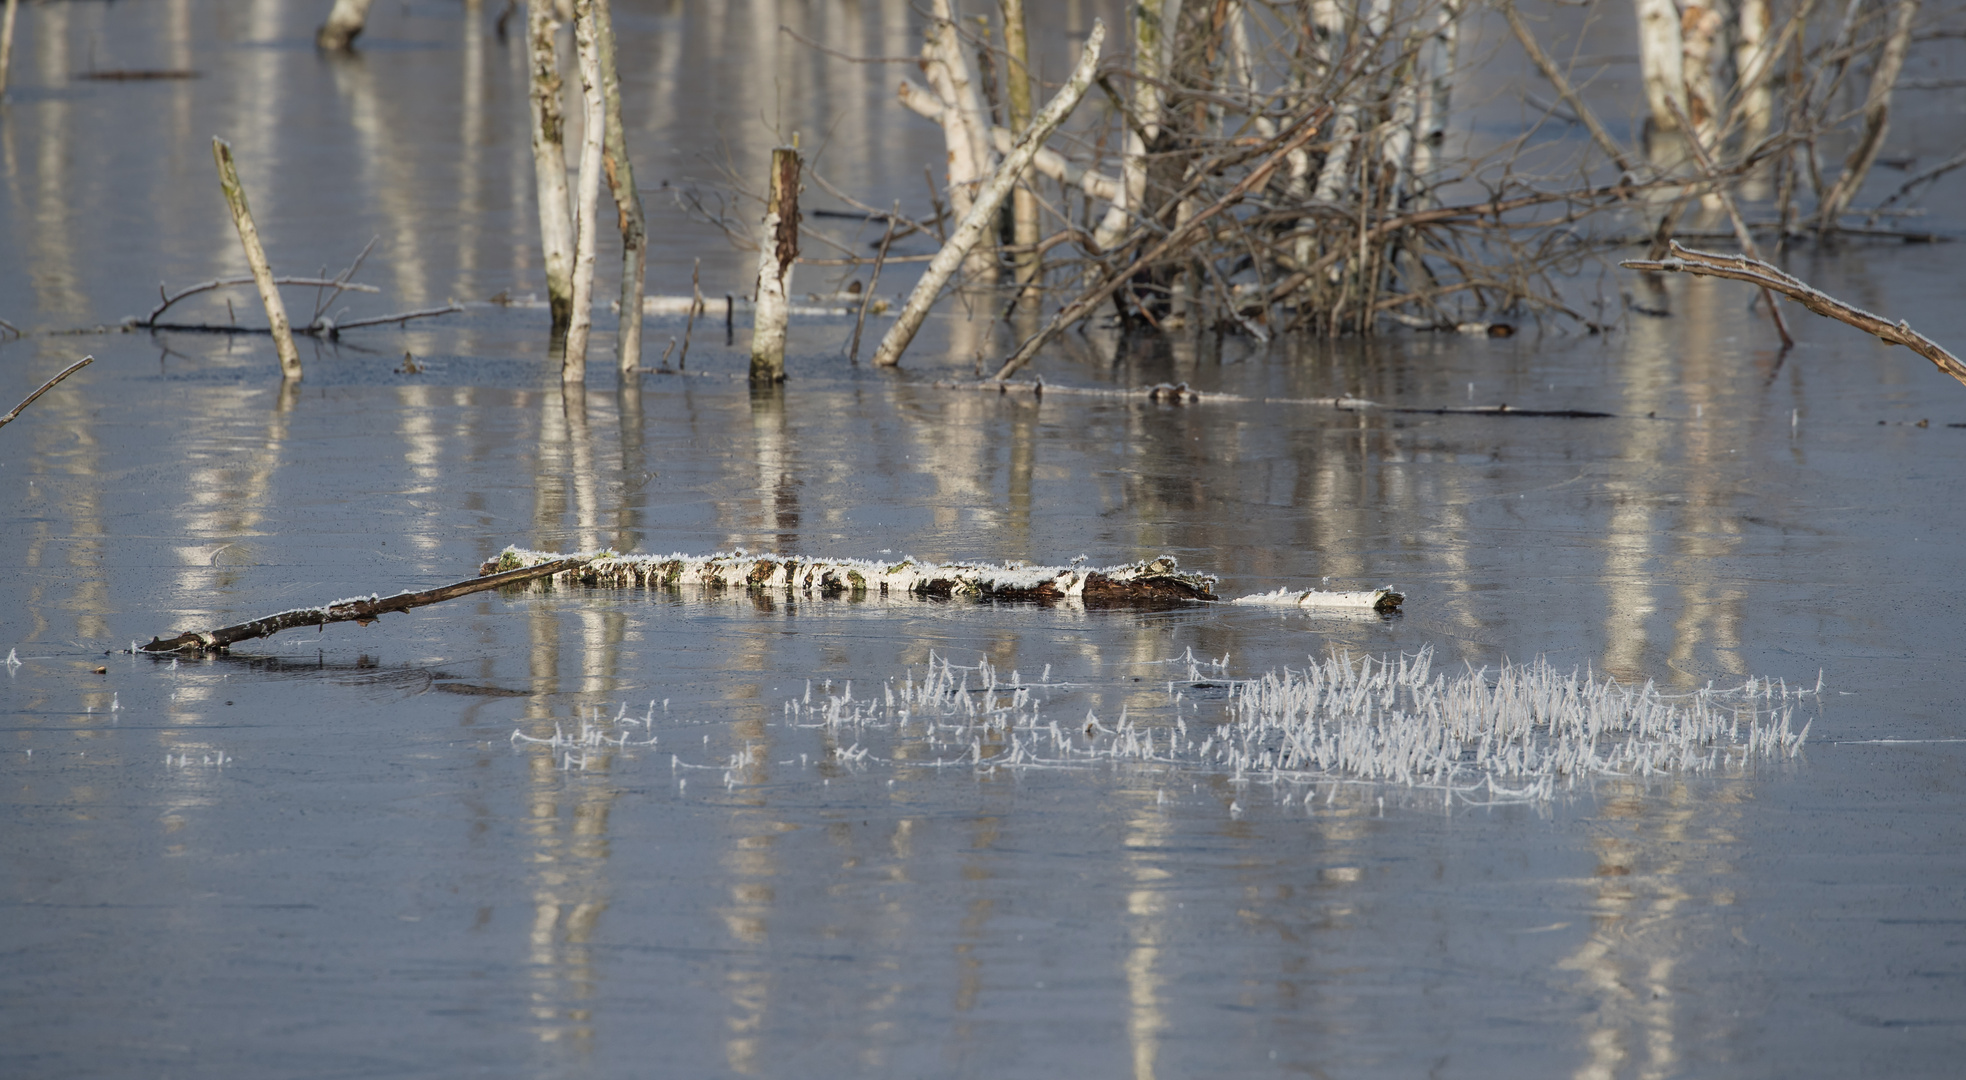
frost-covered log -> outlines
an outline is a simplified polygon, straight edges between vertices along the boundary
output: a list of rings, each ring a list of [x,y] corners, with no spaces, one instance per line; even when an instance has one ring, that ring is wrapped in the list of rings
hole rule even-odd
[[[151,653],[191,652],[200,653],[222,651],[237,642],[266,637],[283,630],[307,627],[323,627],[330,623],[352,621],[364,626],[388,612],[400,612],[496,588],[518,584],[576,567],[583,559],[572,557],[462,581],[435,589],[415,593],[405,592],[383,598],[376,595],[341,599],[313,607],[292,609],[244,623],[207,630],[186,631],[169,638],[155,638],[138,650]]]
[[[1173,556],[1100,569],[975,563],[923,563],[907,558],[894,562],[725,553],[703,556],[614,555],[581,557],[511,548],[481,567],[483,573],[505,572],[546,565],[567,564],[544,581],[603,588],[693,586],[787,591],[825,596],[842,595],[900,598],[966,598],[1104,607],[1163,604],[1214,600],[1214,576],[1179,571]]]

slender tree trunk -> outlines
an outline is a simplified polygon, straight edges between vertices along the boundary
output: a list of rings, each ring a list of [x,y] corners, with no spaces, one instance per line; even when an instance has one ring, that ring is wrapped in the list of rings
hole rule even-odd
[[[317,46],[325,50],[344,51],[352,47],[353,40],[363,32],[367,13],[374,0],[335,0],[326,22],[318,28],[316,38]]]
[[[755,386],[776,384],[785,380],[784,357],[790,288],[798,249],[800,216],[798,207],[802,162],[796,149],[781,147],[773,151],[768,200],[761,233],[749,381]]]
[[[934,257],[876,351],[873,362],[878,366],[895,366],[920,327],[938,294],[968,253],[994,223],[996,215],[1020,173],[1028,166],[1040,147],[1078,104],[1091,82],[1105,34],[1104,22],[1095,21],[1073,74],[1022,135],[1016,145],[984,185],[948,241]]]
[[[1129,123],[1121,165],[1122,199],[1112,204],[1095,232],[1095,241],[1102,247],[1111,247],[1130,229],[1134,217],[1150,212],[1146,205],[1149,140],[1156,138],[1161,130],[1162,93],[1159,84],[1168,75],[1168,60],[1180,14],[1181,0],[1138,0],[1131,5],[1136,77],[1130,105],[1137,128]]]
[[[579,166],[570,315],[562,373],[563,383],[584,383],[587,346],[591,332],[594,281],[598,235],[598,201],[606,120],[600,69],[595,10],[596,0],[579,0],[576,5],[575,40],[584,111]]]
[[[603,164],[616,206],[623,245],[623,261],[617,346],[618,370],[623,377],[635,377],[640,366],[644,289],[647,255],[646,220],[636,184],[631,159],[626,147],[615,39],[611,16],[611,0],[594,0],[606,118],[606,137]]]
[[[1008,126],[1013,139],[1022,134],[1031,121],[1034,74],[1030,69],[1026,19],[1023,0],[1000,0],[1004,25],[1005,45],[1010,58],[1006,66]],[[1021,305],[1034,308],[1040,300],[1038,285],[1042,256],[1034,249],[1039,241],[1039,209],[1037,196],[1030,186],[1030,174],[1027,170],[1012,193],[1012,238],[1018,250],[1014,259],[1014,278],[1019,287],[1018,298]]]
[[[291,333],[289,320],[253,220],[245,191],[237,173],[230,144],[216,137],[213,141],[213,152],[222,187],[256,285],[269,319],[269,324],[284,379],[297,380],[302,379],[302,365]]]
[[[933,16],[923,48],[923,71],[945,106],[943,125],[949,152],[948,183],[952,210],[959,219],[974,202],[976,189],[994,167],[995,155],[988,119],[958,32],[958,15],[951,0],[935,0]],[[982,284],[996,281],[997,271],[993,242],[978,246],[964,269],[971,279]]]
[[[1682,72],[1685,84],[1684,98],[1686,118],[1692,127],[1692,135],[1704,146],[1713,146],[1718,129],[1719,101],[1713,70],[1717,40],[1725,26],[1725,19],[1712,5],[1690,2],[1681,14]]]
[[[1684,46],[1681,33],[1681,17],[1672,0],[1635,0],[1638,25],[1641,75],[1649,111],[1651,137],[1648,141],[1648,156],[1655,166],[1667,167],[1685,156],[1675,144],[1679,126],[1674,112],[1685,110]]]
[[[1838,219],[1851,203],[1880,152],[1889,129],[1889,113],[1893,87],[1902,69],[1911,38],[1912,27],[1920,0],[1899,0],[1894,9],[1892,26],[1874,70],[1865,104],[1863,133],[1848,156],[1841,174],[1821,201],[1817,224],[1818,231],[1834,231],[1838,226]]]
[[[1772,24],[1769,0],[1738,0],[1734,42],[1734,56],[1737,75],[1736,94],[1744,124],[1742,147],[1754,147],[1771,128],[1773,115],[1773,97],[1770,82],[1775,41],[1771,37]]]
[[[556,52],[556,24],[554,0],[527,0],[531,137],[537,187],[543,257],[554,334],[565,333],[572,313],[573,224],[564,151],[564,120],[561,103],[562,80],[558,70]]]

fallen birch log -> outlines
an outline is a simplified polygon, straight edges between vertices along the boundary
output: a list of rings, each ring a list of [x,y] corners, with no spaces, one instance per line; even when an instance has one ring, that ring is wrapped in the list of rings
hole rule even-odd
[[[1375,590],[1350,591],[1294,590],[1283,588],[1271,592],[1235,598],[1227,602],[1235,605],[1295,608],[1307,610],[1391,613],[1399,610],[1404,601],[1404,595],[1385,586]]]
[[[1726,255],[1686,248],[1674,240],[1670,245],[1670,257],[1659,260],[1626,260],[1619,265],[1627,268],[1655,272],[1683,272],[1701,276],[1712,276],[1747,282],[1790,297],[1814,313],[1857,327],[1889,344],[1902,345],[1931,361],[1943,372],[1966,385],[1966,364],[1941,346],[1911,329],[1904,320],[1893,324],[1879,316],[1836,299],[1769,264],[1743,255]]]
[[[566,571],[584,560],[578,556],[505,572],[492,574],[421,592],[406,592],[387,597],[348,598],[313,607],[289,610],[244,623],[203,631],[186,631],[170,638],[155,638],[138,651],[154,653],[223,651],[236,642],[267,637],[282,630],[306,627],[323,627],[330,623],[352,621],[364,626],[388,612],[399,612]]]
[[[538,580],[542,586],[553,584],[605,588],[672,588],[684,586],[787,591],[811,595],[933,599],[964,598],[1099,608],[1152,607],[1217,600],[1214,575],[1180,571],[1173,556],[1103,568],[970,563],[922,563],[906,557],[894,563],[857,559],[810,559],[791,556],[721,553],[708,556],[601,555],[586,559],[511,547],[480,567],[482,573],[508,572],[534,566],[573,564]],[[1384,588],[1365,592],[1290,592],[1288,603],[1307,608],[1389,612],[1398,610],[1405,597]],[[1235,601],[1239,603],[1277,605],[1288,590]]]

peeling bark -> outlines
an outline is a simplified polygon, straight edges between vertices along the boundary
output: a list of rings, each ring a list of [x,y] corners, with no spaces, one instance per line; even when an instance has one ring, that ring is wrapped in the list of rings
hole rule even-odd
[[[796,150],[782,146],[773,151],[766,213],[762,223],[751,351],[750,380],[753,385],[770,385],[784,381],[784,354],[793,270],[799,253],[799,196],[802,162]]]

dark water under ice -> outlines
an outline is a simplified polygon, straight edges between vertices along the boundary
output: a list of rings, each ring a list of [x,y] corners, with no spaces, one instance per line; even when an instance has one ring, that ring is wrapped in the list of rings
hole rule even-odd
[[[1734,287],[1669,281],[1670,319],[1632,317],[1613,334],[1278,343],[1070,339],[1038,365],[1053,384],[1137,386],[1166,379],[1261,398],[1356,395],[1404,407],[1492,404],[1616,413],[1596,420],[1351,412],[1294,404],[1001,397],[932,386],[1003,352],[1003,331],[937,319],[895,375],[844,363],[845,320],[799,322],[785,392],[753,397],[740,380],[745,328],[697,327],[686,376],[617,389],[602,353],[584,395],[564,396],[547,362],[543,311],[492,307],[303,349],[307,380],[284,390],[263,337],[46,333],[146,311],[152,289],[240,269],[206,154],[211,133],[234,140],[274,259],[311,272],[380,235],[360,313],[538,290],[516,58],[446,3],[382,7],[363,58],[328,64],[306,45],[319,3],[24,6],[13,102],[0,111],[0,318],[39,333],[0,345],[6,404],[85,351],[98,359],[0,433],[0,528],[14,568],[0,582],[0,808],[0,1072],[17,1076],[631,1075],[1534,1076],[1950,1075],[1966,1045],[1966,698],[1958,634],[1966,613],[1966,390],[1915,357],[1797,312],[1800,345],[1784,358]],[[1541,658],[1676,692],[1764,677],[1822,689],[1802,756],[1715,775],[1583,780],[1548,802],[1495,805],[1392,784],[1255,785],[1201,764],[1012,769],[955,765],[968,745],[799,726],[786,705],[923,675],[932,655],[1047,686],[1043,710],[1069,729],[1091,713],[1165,727],[1171,679],[1209,716],[1211,683],[1328,657],[1427,649],[1443,670]],[[1403,588],[1403,617],[1324,617],[1227,607],[1139,613],[927,603],[561,591],[479,596],[366,626],[295,632],[183,664],[117,652],[152,635],[343,597],[453,582],[511,542],[537,548],[1115,562],[1171,553],[1238,595],[1285,587]],[[648,53],[629,81],[661,243],[652,291],[680,293],[700,256],[708,292],[738,291],[743,259],[659,192],[715,154],[760,161],[768,87],[701,96],[719,56],[783,49],[781,95],[815,127],[841,109],[839,185],[914,202],[934,135],[885,104],[884,76],[825,66],[759,27],[799,19],[843,48],[904,55],[913,24],[899,5],[755,5],[720,18],[622,7],[625,44]],[[1966,345],[1960,250],[1942,244],[1797,255],[1791,271],[1956,347]],[[595,721],[642,744],[574,755],[530,742]],[[97,84],[68,77],[90,67],[199,68],[199,80]],[[1958,117],[1937,107],[1912,147]],[[682,322],[649,321],[653,354]]]

